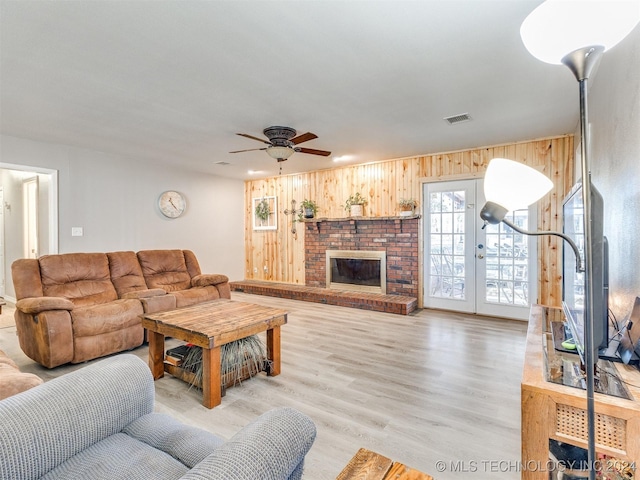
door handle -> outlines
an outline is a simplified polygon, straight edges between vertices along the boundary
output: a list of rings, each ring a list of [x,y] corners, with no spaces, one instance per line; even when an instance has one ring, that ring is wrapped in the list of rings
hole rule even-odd
[[[483,259],[484,257],[484,255],[482,254],[478,254],[477,257],[479,259]]]

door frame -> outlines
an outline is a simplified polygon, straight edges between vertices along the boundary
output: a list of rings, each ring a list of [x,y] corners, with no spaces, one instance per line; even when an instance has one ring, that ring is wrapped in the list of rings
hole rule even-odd
[[[48,201],[48,248],[47,253],[54,254],[58,253],[59,245],[59,222],[58,199],[58,170],[34,166],[0,162],[0,169],[11,170],[41,174],[50,175],[51,182],[49,188]],[[5,262],[5,267],[0,273],[5,280],[10,277],[10,271],[8,276],[6,267],[16,258],[8,258],[6,254],[6,234],[5,237],[5,250],[4,254]],[[5,295],[5,299],[15,303],[16,299]]]

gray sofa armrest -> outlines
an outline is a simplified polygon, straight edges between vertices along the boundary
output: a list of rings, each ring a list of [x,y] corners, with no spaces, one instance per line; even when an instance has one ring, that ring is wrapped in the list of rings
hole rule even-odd
[[[241,480],[252,479],[269,480],[300,479],[304,458],[315,440],[316,430],[314,423],[308,416],[292,408],[278,408],[265,413],[249,424],[183,476],[183,480]]]
[[[154,403],[154,384],[150,371],[145,362],[130,354],[124,354],[102,360],[0,401],[0,478],[33,479],[38,478],[77,453],[121,430],[134,420],[153,411]]]

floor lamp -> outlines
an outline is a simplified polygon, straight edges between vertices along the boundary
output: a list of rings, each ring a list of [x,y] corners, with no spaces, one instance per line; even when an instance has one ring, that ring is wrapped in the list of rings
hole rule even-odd
[[[605,51],[615,46],[633,30],[640,20],[640,2],[636,0],[594,0],[588,1],[546,0],[525,18],[520,30],[522,41],[529,52],[543,62],[566,65],[575,76],[579,85],[581,153],[584,214],[585,319],[585,365],[587,380],[587,419],[589,478],[595,480],[596,476],[594,381],[594,367],[597,357],[594,344],[593,317],[593,265],[591,211],[591,177],[589,151],[590,144],[587,102],[587,81]]]

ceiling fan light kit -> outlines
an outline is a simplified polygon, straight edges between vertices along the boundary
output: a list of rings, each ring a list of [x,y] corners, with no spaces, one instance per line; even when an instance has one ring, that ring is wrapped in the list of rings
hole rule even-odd
[[[301,147],[297,147],[298,144],[317,138],[317,135],[309,132],[298,135],[296,130],[290,127],[280,126],[272,126],[264,129],[263,133],[269,140],[265,140],[245,133],[237,133],[237,135],[252,139],[270,146],[256,149],[233,151],[229,153],[238,153],[250,151],[265,151],[271,157],[279,162],[283,162],[296,152],[322,156],[330,156],[332,152]]]
[[[279,162],[287,160],[295,151],[293,148],[286,146],[271,146],[267,147],[266,151],[268,155]]]

